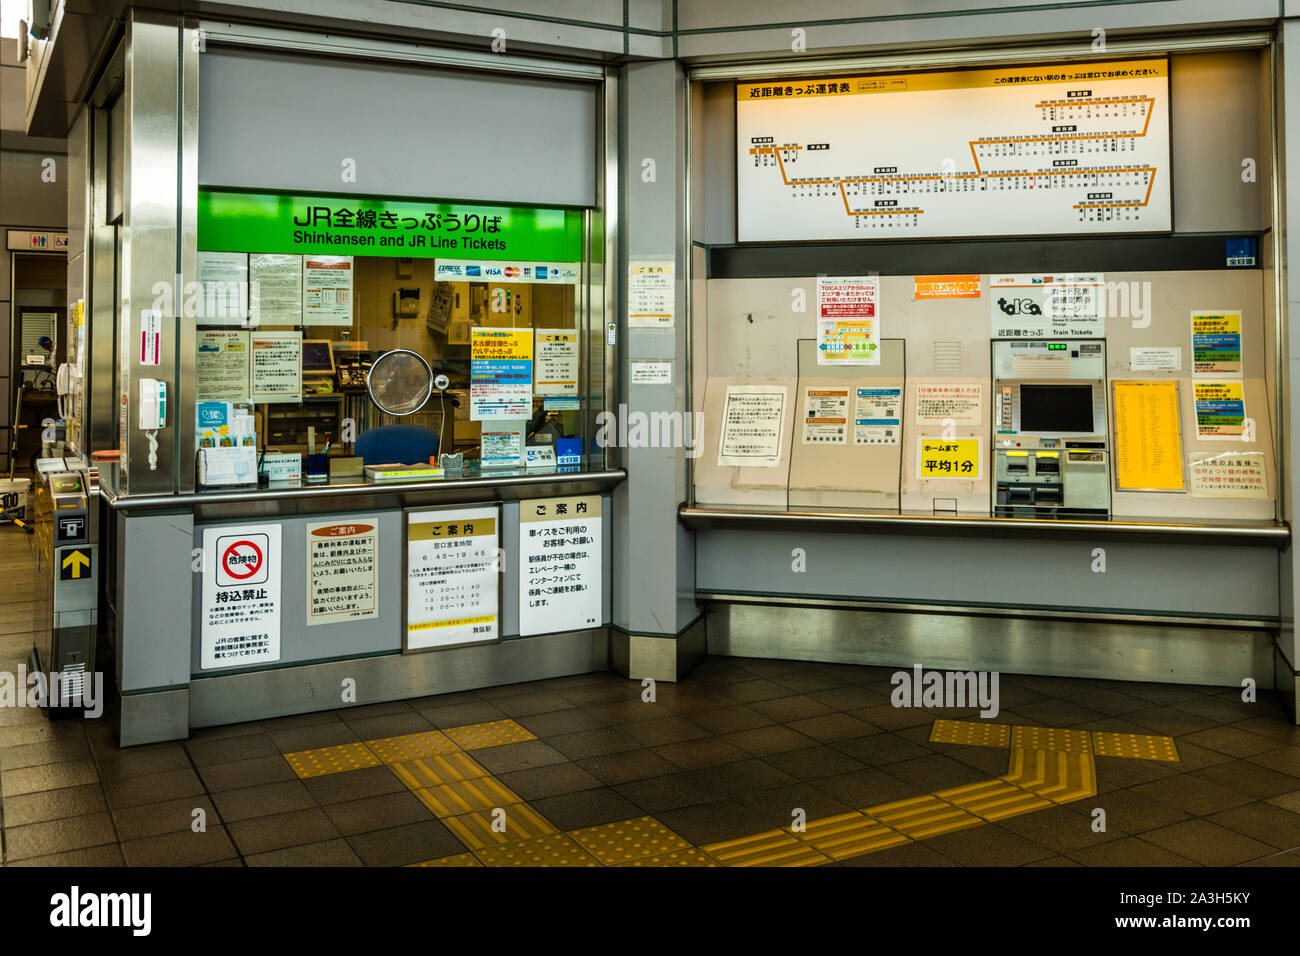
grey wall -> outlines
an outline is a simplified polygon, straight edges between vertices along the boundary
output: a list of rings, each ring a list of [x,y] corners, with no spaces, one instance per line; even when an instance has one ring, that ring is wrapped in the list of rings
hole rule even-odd
[[[595,205],[596,91],[594,85],[432,69],[214,48],[200,57],[199,180],[202,185],[583,206]],[[344,159],[355,160],[355,182],[342,180]]]
[[[909,534],[887,535],[804,532],[765,532],[714,529],[697,533],[699,589],[712,592],[842,598],[944,605],[1134,612],[1191,617],[1274,619],[1278,618],[1277,553],[1272,547],[1257,548],[1198,545],[1165,545],[1116,540],[1000,539]],[[806,572],[793,571],[792,549],[805,549]],[[1093,572],[1095,548],[1104,548],[1106,572]]]
[[[280,585],[281,589],[281,637],[279,661],[250,668],[259,670],[320,661],[401,652],[404,618],[402,573],[405,512],[394,510],[368,512],[361,510],[315,514],[308,517],[284,517],[193,525],[192,547],[201,548],[204,527],[274,523],[281,525]],[[379,533],[379,616],[372,619],[306,626],[307,561],[305,524],[314,522],[354,520],[369,516],[377,517]],[[506,555],[501,584],[501,633],[504,640],[519,639],[519,501],[508,501],[501,504],[500,541]],[[191,626],[189,659],[190,675],[196,679],[233,672],[239,668],[202,670],[200,652],[202,594],[201,574],[191,574],[188,582]],[[602,506],[603,548],[602,624],[610,621],[611,517],[610,497],[604,497]],[[144,647],[133,646],[133,657],[147,652]],[[547,634],[525,639],[545,641]]]

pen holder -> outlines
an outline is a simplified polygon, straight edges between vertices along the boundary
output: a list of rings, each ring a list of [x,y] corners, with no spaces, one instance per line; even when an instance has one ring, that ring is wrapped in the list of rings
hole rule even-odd
[[[311,454],[306,456],[306,474],[310,476],[319,476],[324,477],[328,475],[328,470],[327,455],[323,454]]]

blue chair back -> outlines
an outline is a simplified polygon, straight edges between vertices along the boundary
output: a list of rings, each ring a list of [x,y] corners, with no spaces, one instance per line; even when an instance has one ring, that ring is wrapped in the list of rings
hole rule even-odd
[[[357,438],[354,448],[355,455],[361,457],[365,465],[394,463],[413,464],[426,462],[438,453],[439,441],[437,433],[429,429],[410,425],[396,424],[383,426],[365,431]]]

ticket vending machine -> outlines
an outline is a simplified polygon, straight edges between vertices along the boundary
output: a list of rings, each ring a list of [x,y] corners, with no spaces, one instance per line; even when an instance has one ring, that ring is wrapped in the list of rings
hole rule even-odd
[[[991,347],[994,384],[994,511],[997,516],[1022,517],[1080,517],[1108,515],[1110,508],[1109,450],[1107,433],[1105,340],[994,340]]]

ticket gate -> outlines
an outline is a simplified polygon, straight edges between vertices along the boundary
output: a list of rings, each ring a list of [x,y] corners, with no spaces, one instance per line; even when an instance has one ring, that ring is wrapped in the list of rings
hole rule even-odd
[[[98,583],[98,478],[96,469],[88,469],[75,459],[41,459],[34,494],[34,533],[31,539],[36,555],[39,578],[37,592],[39,602],[36,637],[29,659],[29,678],[43,682],[43,701],[51,718],[75,716],[102,704],[103,682],[95,680]]]

